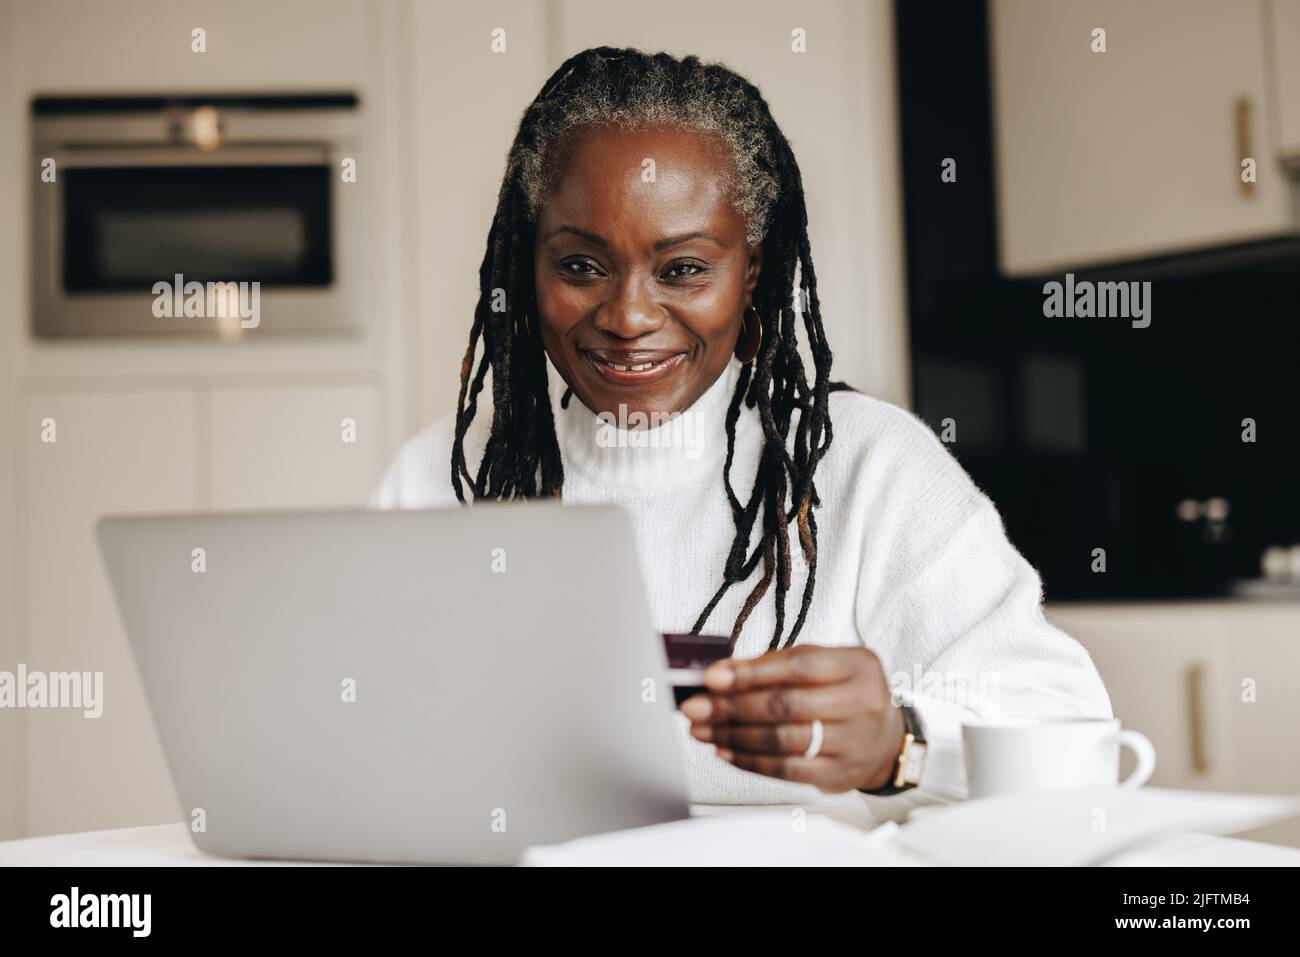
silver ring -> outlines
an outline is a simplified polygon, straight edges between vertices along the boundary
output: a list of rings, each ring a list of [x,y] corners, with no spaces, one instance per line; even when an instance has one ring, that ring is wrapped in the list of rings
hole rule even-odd
[[[806,759],[811,759],[816,757],[819,753],[822,746],[824,735],[824,729],[822,721],[818,719],[813,719],[811,723],[812,733],[811,741],[803,756]]]

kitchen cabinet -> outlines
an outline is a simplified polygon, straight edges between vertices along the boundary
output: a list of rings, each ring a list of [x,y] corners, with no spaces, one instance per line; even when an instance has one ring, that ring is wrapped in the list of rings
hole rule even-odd
[[[25,40],[18,53],[34,87],[45,92],[119,89],[142,90],[182,90],[329,89],[352,89],[366,80],[368,27],[376,18],[375,5],[345,0],[278,0],[273,5],[252,0],[232,0],[221,4],[159,3],[154,0],[119,0],[112,4],[87,4],[71,0],[46,0],[42,3],[17,5],[16,28]],[[207,48],[200,54],[192,49],[192,30],[203,28]]]
[[[379,387],[365,384],[264,388],[248,387],[195,388],[34,391],[25,396],[17,426],[23,439],[21,615],[18,660],[30,671],[103,672],[103,714],[89,719],[79,710],[18,710],[6,715],[17,723],[26,761],[19,774],[26,836],[181,820],[181,811],[93,535],[94,523],[103,514],[364,505],[382,470]],[[345,420],[355,421],[355,442],[351,438]]]
[[[1300,724],[1300,602],[1226,600],[1160,604],[1054,604],[1045,609],[1050,621],[1077,639],[1090,653],[1109,691],[1115,715],[1126,725],[1150,737],[1157,751],[1157,766],[1151,781],[1152,786],[1264,793],[1300,793],[1300,742],[1294,731]],[[1300,846],[1300,818],[1269,827],[1266,838]]]
[[[1300,0],[1266,0],[1266,13],[1269,17],[1268,30],[1270,36],[1272,61],[1275,70],[1278,99],[1277,109],[1280,147],[1283,157],[1293,172],[1300,168]]]
[[[1000,264],[1006,275],[1023,276],[1288,234],[1296,230],[1289,183],[1284,174],[1275,123],[1276,87],[1267,67],[1269,10],[1265,0],[1142,0],[1098,0],[1084,4],[1030,0],[991,0],[989,23]],[[1245,187],[1240,176],[1244,157],[1257,160],[1257,182]],[[1296,0],[1281,0],[1289,30],[1300,33],[1290,22]],[[1105,30],[1105,52],[1093,52],[1094,30]]]
[[[210,506],[217,510],[281,508],[321,508],[365,505],[387,464],[382,457],[386,447],[379,430],[381,402],[378,387],[366,385],[317,386],[213,389],[208,396],[210,431]]]
[[[1278,792],[1300,792],[1300,742],[1295,733],[1300,726],[1300,604],[1261,602],[1224,613],[1225,630],[1224,643],[1228,658],[1233,709],[1228,725],[1232,732],[1230,744],[1233,754],[1234,783],[1250,790]]]
[[[1158,759],[1152,785],[1182,788],[1228,788],[1232,775],[1226,750],[1228,738],[1223,729],[1228,713],[1230,677],[1224,639],[1224,620],[1198,603],[1171,605],[1053,605],[1046,610],[1049,620],[1085,645],[1110,693],[1113,710],[1125,725],[1146,734],[1156,747]]]
[[[34,393],[25,395],[18,422],[23,466],[21,540],[19,659],[29,671],[103,672],[102,715],[94,719],[72,709],[25,709],[5,714],[4,720],[18,720],[26,752],[25,783],[26,834],[33,835],[178,821],[180,810],[110,587],[94,541],[94,523],[102,514],[193,510],[195,506],[195,398],[186,390],[143,391]]]

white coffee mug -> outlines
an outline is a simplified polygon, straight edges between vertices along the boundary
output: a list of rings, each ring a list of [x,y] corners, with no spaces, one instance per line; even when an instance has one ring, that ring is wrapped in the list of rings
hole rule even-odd
[[[963,724],[963,742],[969,797],[976,798],[1011,793],[1114,783],[1118,781],[1121,745],[1132,749],[1137,761],[1135,770],[1118,786],[1136,789],[1149,780],[1156,766],[1155,748],[1146,736],[1134,730],[1122,730],[1119,719],[974,719]]]

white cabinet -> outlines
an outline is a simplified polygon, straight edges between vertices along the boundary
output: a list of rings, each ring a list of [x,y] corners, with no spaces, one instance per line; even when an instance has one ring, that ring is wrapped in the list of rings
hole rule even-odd
[[[358,87],[365,79],[367,44],[375,14],[373,5],[346,0],[280,0],[270,4],[253,0],[229,0],[219,4],[159,3],[154,0],[119,0],[112,4],[88,4],[70,0],[45,0],[37,4],[17,4],[17,29],[23,38],[20,66],[34,88],[44,92],[126,90],[177,90],[344,89]],[[197,54],[192,48],[192,30],[204,29],[205,51]]]
[[[1241,609],[1230,617],[1226,641],[1232,675],[1238,684],[1233,717],[1229,723],[1234,761],[1234,789],[1273,793],[1300,793],[1300,675],[1300,607],[1269,603]],[[1294,818],[1252,832],[1248,837],[1300,847],[1300,818]],[[1253,697],[1242,694],[1244,682],[1252,683]]]
[[[1300,793],[1300,618],[1300,604],[1284,602],[1208,601],[1160,604],[1048,605],[1047,617],[1088,649],[1108,689],[1117,718],[1151,738],[1157,750],[1157,767],[1151,783],[1156,786],[1264,793]],[[1300,846],[1300,818],[1259,831],[1257,836]]]
[[[1294,168],[1300,167],[1300,0],[1266,0],[1266,13],[1271,17],[1270,32],[1272,61],[1274,65],[1278,95],[1277,109],[1280,147],[1283,155]]]
[[[1231,744],[1236,787],[1263,792],[1300,792],[1300,667],[1300,607],[1283,603],[1260,603],[1226,611],[1224,644],[1227,654],[1232,711],[1228,724],[1232,733]]]
[[[33,709],[6,713],[2,720],[19,720],[26,751],[25,786],[26,834],[33,835],[178,821],[181,813],[117,609],[93,539],[93,523],[105,513],[193,510],[195,482],[195,403],[191,391],[33,393],[26,396],[19,418],[24,479],[21,491],[23,556],[18,662],[32,671],[103,672],[102,716],[88,719],[81,710]]]
[[[103,673],[103,714],[87,719],[81,711],[48,709],[5,712],[0,720],[16,722],[26,759],[18,774],[25,836],[176,821],[182,814],[93,535],[94,522],[103,514],[362,505],[383,469],[379,387],[366,384],[301,387],[33,392],[25,398],[17,424],[22,443],[20,615],[18,659],[1,667]]]
[[[1268,69],[1267,9],[1263,0],[1094,0],[1085,4],[1041,0],[991,0],[990,28],[1000,260],[1005,274],[1026,275],[1280,235],[1295,231],[1290,186],[1282,170],[1275,119],[1276,91]],[[1247,156],[1257,161],[1257,183],[1243,187],[1240,164]],[[1106,52],[1092,52],[1094,29],[1105,30]]]
[[[1174,605],[1052,605],[1045,610],[1049,619],[1087,648],[1109,692],[1114,711],[1124,724],[1147,735],[1156,747],[1158,759],[1152,784],[1165,787],[1228,788],[1232,778],[1225,725],[1229,714],[1231,679],[1227,666],[1222,617],[1209,612],[1206,606],[1193,603]]]
[[[210,431],[210,507],[218,510],[358,506],[365,505],[386,464],[382,458],[386,443],[381,441],[379,388],[358,384],[354,386],[240,388],[214,389],[208,395]]]

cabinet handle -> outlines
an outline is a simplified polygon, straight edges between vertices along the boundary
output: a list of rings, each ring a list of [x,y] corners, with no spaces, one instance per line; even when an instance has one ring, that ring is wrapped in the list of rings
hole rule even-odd
[[[1209,772],[1210,764],[1206,744],[1203,688],[1206,668],[1199,662],[1189,666],[1186,673],[1187,696],[1189,712],[1189,726],[1191,761],[1193,771],[1199,775]]]
[[[1234,105],[1234,121],[1237,151],[1237,177],[1239,181],[1239,188],[1244,196],[1254,196],[1253,183],[1245,181],[1242,177],[1241,161],[1252,156],[1258,164],[1258,157],[1253,157],[1251,130],[1252,126],[1251,117],[1252,111],[1251,100],[1247,97],[1238,97]]]

